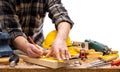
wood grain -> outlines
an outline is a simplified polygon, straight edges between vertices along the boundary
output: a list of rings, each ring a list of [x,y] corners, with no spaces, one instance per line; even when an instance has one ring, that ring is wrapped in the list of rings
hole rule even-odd
[[[25,55],[18,55],[26,62],[27,62],[39,65],[52,68],[56,69],[57,68],[64,67],[65,66],[63,62],[59,62],[56,60],[48,60],[44,58],[31,58]]]

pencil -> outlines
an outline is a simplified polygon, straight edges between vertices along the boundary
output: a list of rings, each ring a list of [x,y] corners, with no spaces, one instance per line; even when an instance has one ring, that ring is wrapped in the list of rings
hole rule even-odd
[[[30,41],[34,46],[38,48],[38,47],[30,36],[28,36],[28,37]]]

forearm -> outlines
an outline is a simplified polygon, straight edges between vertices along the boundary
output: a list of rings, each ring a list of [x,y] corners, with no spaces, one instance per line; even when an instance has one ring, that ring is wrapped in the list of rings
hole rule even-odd
[[[33,57],[39,57],[43,54],[42,49],[43,48],[37,45],[37,47],[33,44],[29,43],[27,39],[22,36],[19,36],[15,38],[13,42],[14,46],[20,50],[26,53],[28,56]]]
[[[68,22],[62,22],[58,24],[57,29],[58,33],[57,31],[57,35],[51,47],[51,49],[49,53],[46,55],[49,56],[53,53],[51,52],[54,52],[58,60],[65,59],[69,59],[70,58],[70,54],[69,54],[66,42],[67,41],[70,29],[71,26],[70,25]]]
[[[13,42],[14,47],[25,52],[26,52],[27,44],[29,43],[27,39],[26,38],[22,36],[19,36],[15,38]]]
[[[56,38],[57,39],[59,39],[65,41],[67,40],[69,33],[71,27],[69,23],[67,22],[60,22],[62,23],[58,24],[58,32]]]

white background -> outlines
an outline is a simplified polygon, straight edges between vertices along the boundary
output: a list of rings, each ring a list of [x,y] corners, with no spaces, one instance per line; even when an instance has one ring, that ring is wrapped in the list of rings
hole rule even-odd
[[[119,54],[120,52],[120,21],[120,0],[62,0],[63,5],[64,5],[67,10],[70,17],[73,21],[75,23],[72,29],[71,28],[70,36],[72,41],[81,41],[81,42],[85,40],[85,39],[89,39],[97,41],[106,45],[114,50],[119,50]],[[46,36],[50,31],[54,29],[54,24],[52,24],[51,20],[47,17],[45,18],[44,27],[44,35]]]

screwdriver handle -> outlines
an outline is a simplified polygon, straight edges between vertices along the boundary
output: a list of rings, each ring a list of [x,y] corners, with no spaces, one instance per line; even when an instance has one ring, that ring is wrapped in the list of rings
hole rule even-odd
[[[120,64],[120,59],[117,60],[111,63],[111,66],[115,66],[113,65],[119,66]]]

